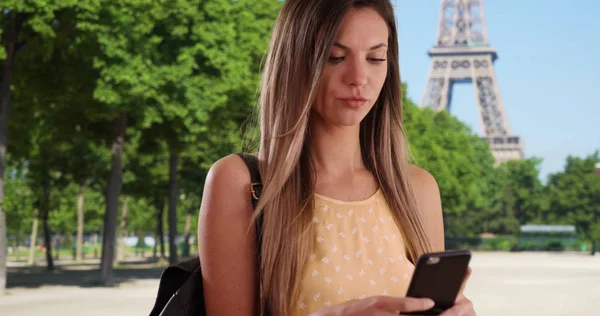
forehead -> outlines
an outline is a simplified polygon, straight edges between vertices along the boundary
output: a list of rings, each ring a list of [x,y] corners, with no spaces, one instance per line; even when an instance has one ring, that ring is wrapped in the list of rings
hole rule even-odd
[[[340,28],[336,37],[337,42],[351,49],[355,49],[360,50],[368,48],[381,43],[387,44],[389,31],[385,21],[378,12],[370,8],[354,8],[343,17]]]

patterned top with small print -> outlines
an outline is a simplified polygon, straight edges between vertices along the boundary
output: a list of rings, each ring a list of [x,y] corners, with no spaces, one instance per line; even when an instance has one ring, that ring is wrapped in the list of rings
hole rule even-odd
[[[331,306],[355,299],[360,299],[372,296],[385,295],[400,297],[405,296],[415,266],[405,257],[405,245],[401,234],[391,215],[389,208],[380,190],[366,200],[353,202],[338,201],[315,193],[315,209],[313,222],[315,226],[314,247],[307,264],[307,268],[302,279],[300,300],[296,310],[296,316],[307,315],[327,306]]]

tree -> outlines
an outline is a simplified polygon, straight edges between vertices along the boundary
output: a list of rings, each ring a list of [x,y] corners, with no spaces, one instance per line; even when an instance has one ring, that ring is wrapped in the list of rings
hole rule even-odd
[[[30,163],[32,186],[38,185],[43,188],[40,199],[40,215],[44,221],[44,233],[47,246],[50,249],[50,229],[48,212],[52,212],[50,197],[53,190],[63,191],[72,179],[80,186],[78,199],[79,229],[79,246],[78,253],[81,253],[81,241],[83,225],[83,200],[85,188],[94,177],[98,177],[105,169],[100,148],[96,129],[89,131],[87,127],[94,121],[98,122],[98,103],[93,100],[94,83],[97,76],[92,66],[93,59],[83,52],[87,46],[78,44],[81,38],[76,30],[75,10],[71,8],[63,8],[54,13],[53,31],[54,37],[46,39],[39,38],[30,42],[16,65],[19,75],[14,78],[13,107],[15,111],[8,129],[16,140],[9,147],[14,157]],[[47,251],[48,267],[52,268],[51,252]],[[77,202],[73,196],[73,205]]]
[[[250,113],[252,96],[257,87],[260,56],[264,53],[270,28],[274,21],[280,2],[270,0],[256,1],[218,1],[190,0],[145,7],[149,15],[138,18],[137,23],[149,34],[142,34],[137,41],[144,49],[128,50],[137,59],[145,61],[142,65],[129,70],[148,80],[130,81],[132,94],[146,105],[139,122],[144,131],[142,142],[151,143],[158,149],[162,140],[166,146],[168,154],[168,208],[170,263],[177,263],[177,248],[175,242],[177,234],[177,203],[179,196],[181,159],[194,159],[193,154],[204,156],[211,152],[223,155],[224,151],[215,151],[213,144],[223,142],[233,147],[230,140],[236,141],[239,147],[240,138],[222,137],[231,135],[234,131],[238,133],[241,118],[245,118]],[[205,143],[203,150],[196,151],[200,143]],[[219,122],[217,118],[229,117]],[[201,187],[203,183],[195,183]]]
[[[549,180],[547,185],[550,203],[549,208],[544,217],[550,222],[575,225],[578,233],[592,244],[591,251],[592,256],[596,250],[598,240],[600,240],[600,176],[594,174],[595,164],[600,163],[600,150],[584,158],[569,156],[567,159],[564,171],[553,174],[549,176]]]
[[[140,76],[134,69],[143,67],[143,61],[138,56],[149,30],[146,21],[150,18],[148,7],[152,5],[149,1],[90,1],[77,12],[77,28],[81,33],[81,48],[90,51],[94,58],[94,66],[98,73],[93,94],[95,100],[102,105],[101,121],[109,122],[110,168],[106,189],[106,206],[102,249],[101,272],[101,283],[110,286],[114,285],[113,268],[116,246],[116,228],[119,200],[123,184],[123,154],[128,124],[135,127],[135,121],[144,110],[140,99],[132,95],[132,89],[138,88],[133,83],[144,80],[144,75]],[[136,21],[135,27],[132,28],[132,21]]]
[[[166,258],[163,238],[164,232],[164,203],[168,194],[168,151],[165,143],[156,138],[141,138],[143,132],[139,131],[133,136],[129,138],[132,145],[128,147],[126,155],[130,157],[125,172],[125,176],[126,180],[124,193],[133,197],[137,201],[131,207],[131,214],[134,219],[128,227],[134,229],[134,231],[155,231],[156,247],[160,247],[160,254],[161,258]],[[143,210],[144,214],[142,218],[138,219],[138,215],[137,206],[144,202],[147,208]],[[146,222],[145,219],[152,209],[155,211],[152,221]],[[147,227],[146,224],[154,224],[154,227]]]
[[[430,172],[437,180],[441,195],[444,214],[446,235],[471,235],[481,232],[479,218],[484,214],[488,212],[491,207],[488,196],[491,193],[487,184],[490,176],[494,170],[494,161],[487,143],[471,131],[467,126],[445,111],[435,112],[429,109],[420,109],[410,100],[404,96],[403,100],[404,120],[405,128],[415,164]],[[402,91],[406,91],[405,85]]]
[[[7,132],[9,121],[8,117],[11,100],[11,87],[15,73],[15,66],[23,49],[27,47],[29,43],[40,38],[44,39],[55,37],[55,13],[63,9],[71,7],[77,4],[78,0],[67,0],[55,1],[49,0],[43,1],[25,2],[17,0],[5,0],[0,8],[0,40],[2,44],[0,48],[1,73],[0,82],[0,295],[3,295],[6,283],[6,221],[2,203],[4,196],[4,185],[5,157],[7,150]]]
[[[138,236],[145,236],[145,233],[151,231],[155,228],[156,217],[154,213],[149,210],[153,210],[153,206],[146,198],[140,198],[136,199],[131,199],[131,202],[129,204],[129,211],[128,216],[129,220],[127,222],[126,229],[128,233],[134,233]]]
[[[15,246],[17,246],[25,235],[31,228],[34,215],[33,206],[33,193],[27,184],[27,176],[28,170],[26,166],[22,165],[18,165],[11,163],[7,169],[7,175],[6,179],[4,207],[7,217],[7,232],[15,236]],[[11,162],[11,158],[6,160]]]
[[[542,160],[538,158],[528,158],[528,159],[508,161],[498,166],[486,179],[489,190],[487,195],[490,202],[484,217],[480,216],[480,222],[484,232],[499,234],[518,234],[521,225],[541,223],[543,210],[547,207],[547,196],[539,177],[539,168]]]
[[[543,186],[539,177],[539,170],[542,160],[538,158],[529,158],[527,159],[510,161],[506,162],[499,166],[499,171],[503,174],[504,185],[503,192],[505,196],[508,196],[512,203],[507,202],[508,206],[513,210],[514,216],[518,221],[520,225],[532,224],[540,222],[543,210],[547,205],[546,197]]]

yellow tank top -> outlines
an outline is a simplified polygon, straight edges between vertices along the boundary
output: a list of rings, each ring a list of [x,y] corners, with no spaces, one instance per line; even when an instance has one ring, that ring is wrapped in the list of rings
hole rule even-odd
[[[354,299],[360,299],[372,296],[387,295],[399,297],[405,296],[415,266],[405,256],[405,245],[401,234],[392,217],[387,204],[379,189],[373,196],[363,201],[349,202],[338,201],[315,193],[315,208],[313,222],[315,234],[314,239],[314,249],[310,256],[301,283],[301,293],[295,316],[307,315],[322,308],[342,303]]]

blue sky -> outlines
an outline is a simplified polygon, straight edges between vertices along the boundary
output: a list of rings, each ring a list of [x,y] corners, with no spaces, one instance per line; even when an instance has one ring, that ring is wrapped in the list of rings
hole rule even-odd
[[[562,170],[567,156],[586,156],[600,149],[600,0],[574,0],[564,1],[542,0],[485,0],[485,11],[489,42],[498,52],[495,68],[501,95],[512,133],[520,135],[524,141],[526,157],[542,157],[541,177],[544,182],[548,174]],[[426,51],[433,46],[436,37],[440,0],[395,0],[399,31],[401,73],[403,81],[407,83],[409,98],[420,103],[427,76],[430,61]],[[467,84],[454,85],[451,113],[466,123],[478,134],[482,134],[473,87]]]

